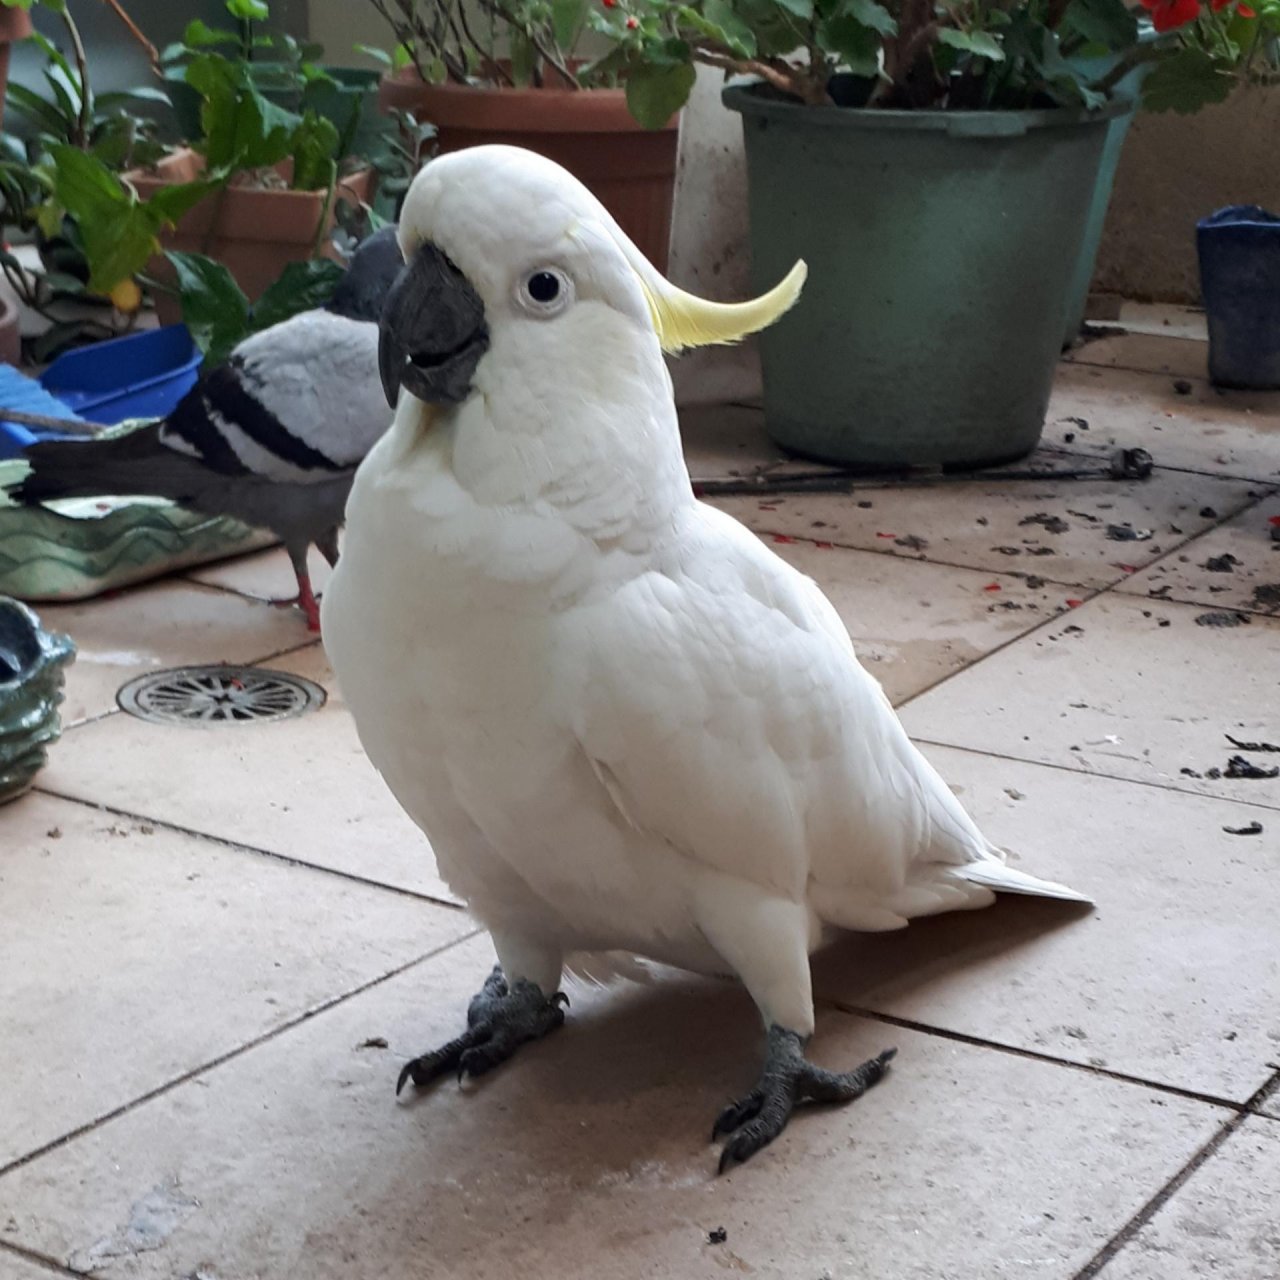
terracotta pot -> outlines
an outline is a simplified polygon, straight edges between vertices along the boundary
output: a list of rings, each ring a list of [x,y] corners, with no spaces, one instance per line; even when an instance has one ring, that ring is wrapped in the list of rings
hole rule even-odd
[[[324,210],[325,192],[232,185],[207,197],[191,209],[172,230],[162,232],[160,240],[166,250],[204,253],[225,265],[252,303],[259,298],[288,262],[310,258]],[[144,201],[165,187],[195,179],[204,169],[203,157],[187,147],[166,155],[152,171],[133,171],[126,175]],[[341,179],[335,199],[362,202],[370,197],[374,175],[368,168]],[[162,323],[175,323],[181,319],[179,301],[169,294],[158,294],[155,307]],[[175,277],[166,259],[157,256],[149,265],[149,273],[166,284]],[[333,253],[328,238],[336,216],[331,206],[324,231],[326,255]],[[291,161],[276,167],[286,182],[291,172]]]
[[[20,302],[7,282],[0,276],[0,362],[18,366],[21,362]]]
[[[381,80],[378,102],[384,111],[403,111],[436,126],[439,154],[477,145],[499,143],[524,147],[558,162],[592,191],[651,262],[663,272],[667,266],[676,166],[679,117],[674,117],[661,130],[644,130],[630,115],[621,89],[572,90],[552,87],[537,89],[486,88],[453,84],[427,85],[411,66]]]
[[[32,34],[33,28],[29,13],[19,9],[0,8],[0,128],[3,124],[4,108],[12,44],[27,38]]]

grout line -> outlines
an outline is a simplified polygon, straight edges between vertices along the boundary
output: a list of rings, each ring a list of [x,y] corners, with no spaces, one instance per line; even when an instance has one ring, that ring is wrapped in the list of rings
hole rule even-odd
[[[74,1277],[78,1280],[83,1280],[84,1273],[74,1271],[45,1254],[36,1251],[12,1241],[0,1238],[0,1253],[11,1253],[40,1270],[52,1275],[67,1277]]]
[[[1076,1061],[1051,1054],[881,1012],[816,995],[818,1003],[829,1005],[843,1012],[899,1028],[975,1047],[989,1049],[1023,1059],[1064,1068],[1235,1112],[1243,1113],[1253,1100],[1242,1102],[1127,1073]]]
[[[119,1118],[193,1080],[273,1040],[311,1020],[431,960],[483,933],[478,927],[345,992],[322,1001],[283,1023],[157,1086],[0,1167],[0,1179],[102,1126]]]
[[[1280,1081],[1280,1069],[1250,1098],[1245,1108],[1225,1121],[1219,1129],[1097,1252],[1072,1280],[1090,1280],[1099,1275],[1164,1206],[1243,1124],[1255,1107],[1261,1103]]]
[[[1218,803],[1259,808],[1270,811],[1280,810],[1280,801],[1242,798],[1216,795],[1184,786],[1172,781],[1165,783],[1085,768],[1069,764],[1017,755],[995,749],[975,747],[914,735],[911,740],[919,745],[949,749],[1006,761],[1062,771],[1078,777],[1102,779],[1117,783],[1142,786],[1166,792],[1172,792]]]
[[[457,911],[465,911],[465,907],[453,900],[381,881],[352,872],[311,862],[291,855],[249,844],[151,815],[113,806],[37,785],[31,792],[94,810],[210,842],[240,853],[267,858],[295,868],[317,872]]]

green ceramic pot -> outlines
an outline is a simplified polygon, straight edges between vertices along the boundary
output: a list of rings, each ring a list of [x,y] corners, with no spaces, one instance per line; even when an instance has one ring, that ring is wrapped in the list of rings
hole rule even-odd
[[[0,597],[0,804],[16,798],[31,786],[36,774],[45,763],[48,746],[60,736],[61,726],[57,709],[63,699],[64,667],[74,659],[75,647],[69,636],[44,631],[35,612],[12,598]]]
[[[807,260],[810,276],[797,306],[761,336],[766,426],[777,443],[799,454],[856,468],[893,469],[911,466],[975,467],[1024,456],[1040,439],[1076,266],[1110,122],[1129,106],[1118,102],[1092,114],[1061,109],[989,112],[891,111],[801,106],[770,96],[757,85],[732,85],[723,92],[725,104],[742,115],[746,150],[754,284],[759,290],[778,282],[798,257]]]

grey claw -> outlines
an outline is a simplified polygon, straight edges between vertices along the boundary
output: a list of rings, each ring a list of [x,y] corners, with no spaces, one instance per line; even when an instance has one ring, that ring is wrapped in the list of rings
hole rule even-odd
[[[413,1063],[407,1063],[402,1067],[397,1080],[395,1093],[398,1098],[406,1082],[411,1077]]]

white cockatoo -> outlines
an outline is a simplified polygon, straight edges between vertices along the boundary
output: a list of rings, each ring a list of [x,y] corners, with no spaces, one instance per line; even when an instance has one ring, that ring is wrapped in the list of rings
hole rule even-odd
[[[733,519],[695,499],[685,465],[664,351],[735,340],[772,322],[797,300],[806,271],[801,263],[766,296],[740,305],[709,304],[674,287],[640,254],[600,203],[558,165],[521,149],[483,145],[432,161],[413,182],[398,231],[406,264],[382,311],[380,361],[395,422],[360,468],[348,506],[345,551],[323,600],[324,639],[368,756],[434,847],[442,874],[491,934],[499,963],[469,1007],[467,1031],[444,1047],[408,1063],[399,1077],[421,1086],[447,1070],[478,1076],[563,1022],[565,963],[601,972],[600,953],[646,958],[704,973],[736,973],[757,1004],[767,1030],[766,1062],[756,1088],[719,1116],[723,1168],[776,1138],[797,1102],[852,1100],[883,1075],[891,1050],[843,1075],[816,1069],[802,1053],[815,1028],[809,955],[840,930],[895,930],[916,916],[988,905],[1000,889],[1084,902],[1075,892],[1008,867],[909,739],[877,682],[859,665],[844,625],[822,591]]]

